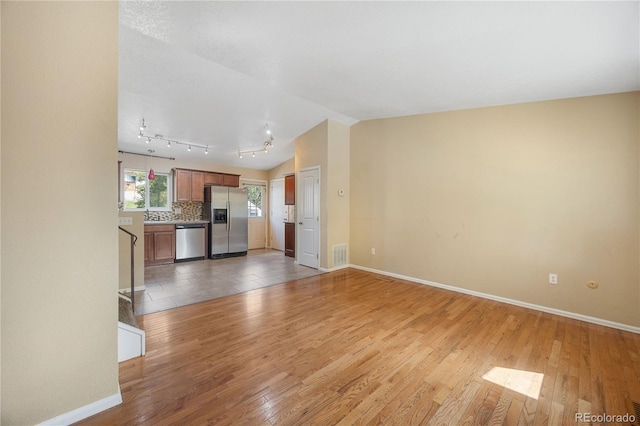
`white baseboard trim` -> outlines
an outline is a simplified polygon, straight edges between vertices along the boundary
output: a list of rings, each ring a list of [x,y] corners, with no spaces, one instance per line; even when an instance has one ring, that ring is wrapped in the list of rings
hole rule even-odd
[[[539,305],[480,292],[438,283],[393,273],[351,264],[350,267],[361,270],[391,277],[426,285],[456,292],[518,306],[582,321],[630,332],[640,334],[640,328],[626,324],[620,323],[598,318]]]
[[[118,405],[122,403],[122,397],[119,389],[117,393],[69,412],[55,417],[37,425],[69,425],[84,419]]]
[[[330,268],[323,268],[321,267],[317,269],[321,271],[322,272],[331,272],[349,268],[351,265],[346,264],[341,266]]]

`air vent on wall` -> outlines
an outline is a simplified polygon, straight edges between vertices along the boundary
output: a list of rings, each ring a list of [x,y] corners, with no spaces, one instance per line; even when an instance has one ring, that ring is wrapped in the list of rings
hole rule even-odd
[[[333,246],[333,268],[343,266],[347,264],[347,244],[339,244]]]

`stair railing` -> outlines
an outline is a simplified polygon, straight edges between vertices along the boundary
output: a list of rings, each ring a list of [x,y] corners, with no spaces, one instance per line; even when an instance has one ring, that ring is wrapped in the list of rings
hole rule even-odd
[[[130,282],[130,295],[127,297],[130,299],[132,310],[135,315],[134,286],[134,276],[135,278],[134,269],[134,247],[138,238],[136,235],[123,228],[119,226],[118,228],[130,236],[130,261],[131,265],[130,269],[131,273]]]

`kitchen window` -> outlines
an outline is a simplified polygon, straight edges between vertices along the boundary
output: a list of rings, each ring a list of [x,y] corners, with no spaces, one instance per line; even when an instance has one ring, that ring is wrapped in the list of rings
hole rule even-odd
[[[170,175],[167,173],[155,173],[155,179],[152,180],[148,179],[148,172],[143,170],[125,169],[123,186],[124,188],[124,210],[170,211],[171,207],[170,190]]]

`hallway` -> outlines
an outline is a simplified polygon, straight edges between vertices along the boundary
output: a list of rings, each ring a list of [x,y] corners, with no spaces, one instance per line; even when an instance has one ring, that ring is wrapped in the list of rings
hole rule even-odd
[[[209,259],[204,260],[145,267],[145,290],[136,292],[136,315],[142,315],[205,301],[298,279],[321,274],[318,270],[295,264],[293,258],[287,257],[280,251],[268,249],[249,250],[247,256],[213,260]]]

